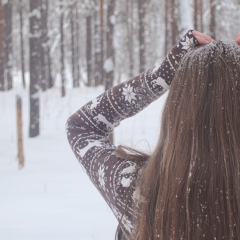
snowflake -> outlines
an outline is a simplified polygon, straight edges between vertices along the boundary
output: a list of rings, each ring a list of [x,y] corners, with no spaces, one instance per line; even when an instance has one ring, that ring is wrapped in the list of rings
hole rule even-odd
[[[100,166],[99,170],[98,171],[98,179],[101,187],[105,190],[105,173],[104,169],[105,171],[104,167]]]
[[[136,189],[133,193],[133,194],[132,198],[134,203],[137,207],[142,203],[144,202],[144,197],[141,195],[140,190],[141,189],[137,188]]]
[[[111,208],[114,214],[118,220],[121,219],[121,215],[117,208],[112,204],[111,203]]]
[[[132,88],[129,84],[126,88],[123,88],[123,94],[125,97],[125,101],[128,101],[130,104],[132,100],[137,100],[135,96],[137,95],[133,92],[133,86]]]
[[[194,44],[194,38],[190,38],[187,36],[186,35],[185,39],[180,42],[182,44],[182,48],[183,50],[187,50],[193,46]]]
[[[123,224],[126,230],[131,233],[134,227],[133,226],[130,220],[125,217],[127,216],[123,216],[122,221]]]

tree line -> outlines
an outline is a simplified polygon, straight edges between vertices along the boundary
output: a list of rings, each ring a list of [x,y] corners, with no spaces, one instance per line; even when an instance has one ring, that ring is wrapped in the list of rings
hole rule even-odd
[[[103,85],[106,90],[122,80],[133,76],[156,64],[178,40],[185,31],[191,28],[207,33],[214,38],[231,38],[238,32],[240,0],[135,0],[124,0],[120,1],[110,0],[0,0],[0,91],[7,91],[15,88],[14,75],[17,71],[21,73],[21,85],[29,91],[30,105],[30,116],[29,137],[39,136],[39,111],[40,107],[39,102],[40,93],[54,87],[59,87],[61,96],[64,97],[67,93],[67,84],[74,89],[85,85],[89,87]],[[26,76],[29,72],[29,82]]]

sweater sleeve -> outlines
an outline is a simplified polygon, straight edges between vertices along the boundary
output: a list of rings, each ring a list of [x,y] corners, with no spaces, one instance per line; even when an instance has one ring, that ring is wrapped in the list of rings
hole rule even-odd
[[[68,139],[71,147],[75,155],[83,167],[93,183],[97,188],[108,204],[119,221],[124,232],[127,236],[132,232],[134,228],[132,219],[137,215],[134,213],[133,202],[137,205],[138,197],[137,191],[135,188],[135,182],[137,178],[139,169],[143,166],[142,162],[133,161],[121,159],[116,156],[116,147],[109,141],[108,137],[115,127],[119,125],[121,121],[136,114],[162,95],[169,88],[179,61],[188,49],[198,44],[196,39],[193,35],[191,30],[178,43],[174,46],[160,66],[152,68],[136,77],[120,84],[110,89],[88,103],[81,108],[68,119],[66,127]]]

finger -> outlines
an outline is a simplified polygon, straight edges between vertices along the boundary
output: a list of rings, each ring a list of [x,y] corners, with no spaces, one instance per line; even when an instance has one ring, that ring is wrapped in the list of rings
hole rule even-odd
[[[239,45],[240,43],[240,33],[236,36],[235,40]]]
[[[240,34],[239,32],[236,36],[236,38],[240,36]]]
[[[235,40],[239,45],[240,43],[240,33],[238,33],[235,38]]]
[[[193,34],[196,34],[194,35],[205,37],[211,39],[211,37],[201,32],[194,30],[193,29]]]
[[[199,43],[200,44],[205,45],[203,44],[207,44],[211,42],[212,42],[212,40],[210,41],[205,38],[201,36],[195,36],[197,40]]]
[[[204,38],[209,41],[213,41],[213,39],[209,36],[200,32],[196,31],[193,31],[194,36],[198,36]]]
[[[210,42],[214,40],[209,36],[205,34],[195,30],[192,32],[195,37],[199,36],[200,37],[204,38],[209,41],[210,41]]]

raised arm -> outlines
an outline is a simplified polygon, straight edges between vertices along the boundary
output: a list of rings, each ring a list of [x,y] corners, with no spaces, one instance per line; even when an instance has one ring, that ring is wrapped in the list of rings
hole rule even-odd
[[[89,176],[92,182],[97,188],[113,211],[118,220],[120,220],[125,233],[126,234],[130,233],[133,228],[131,221],[131,216],[134,216],[132,205],[132,198],[136,198],[137,194],[133,186],[136,179],[138,170],[141,168],[142,163],[121,159],[116,156],[116,147],[108,140],[108,136],[121,121],[136,114],[162,95],[169,87],[174,77],[174,73],[181,59],[189,49],[194,47],[199,44],[196,38],[190,30],[171,50],[163,62],[160,66],[154,67],[134,78],[120,84],[110,89],[88,103],[81,108],[68,119],[67,126],[67,134],[69,142],[74,153]],[[126,204],[128,204],[128,210],[124,215]],[[130,198],[125,197],[130,195]]]

